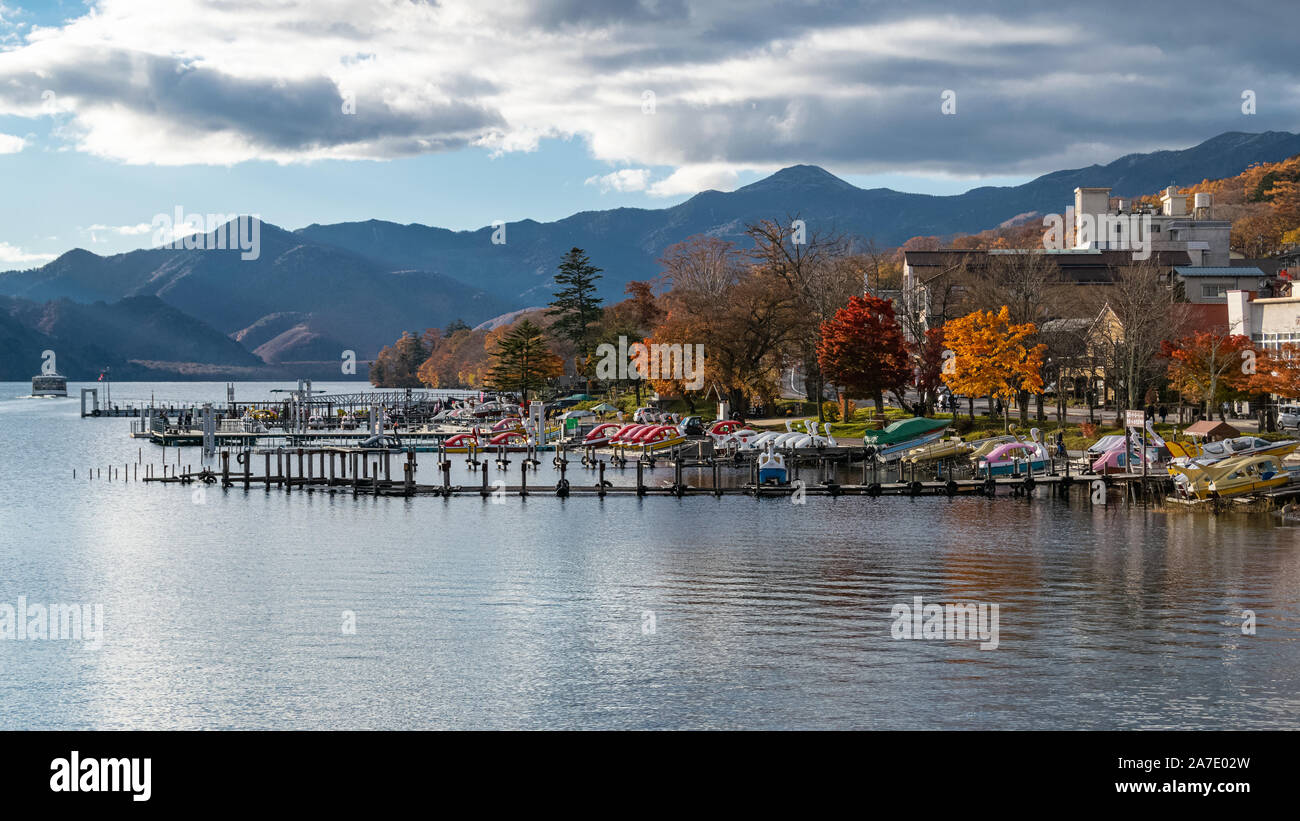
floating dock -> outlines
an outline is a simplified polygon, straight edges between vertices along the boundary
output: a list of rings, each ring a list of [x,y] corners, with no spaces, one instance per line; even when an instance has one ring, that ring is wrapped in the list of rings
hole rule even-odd
[[[585,463],[584,478],[569,478],[569,452],[559,451],[552,460],[559,477],[547,482],[530,482],[541,462],[536,451],[514,454],[493,450],[465,455],[468,468],[479,473],[479,483],[468,485],[451,483],[452,454],[444,454],[435,461],[440,483],[421,483],[416,480],[418,462],[414,448],[399,451],[352,448],[298,449],[273,452],[227,451],[218,454],[217,466],[176,471],[158,476],[147,470],[144,482],[217,485],[289,492],[300,491],[407,497],[598,496],[718,496],[789,497],[798,495],[837,496],[1000,496],[1029,497],[1041,488],[1047,495],[1066,497],[1073,488],[1122,490],[1130,499],[1156,501],[1164,498],[1172,483],[1167,475],[1116,474],[1097,476],[1070,474],[1068,463],[1016,476],[952,478],[909,476],[907,468],[886,466],[864,458],[861,483],[842,483],[824,478],[834,463],[825,453],[793,457],[792,482],[783,485],[757,483],[757,462],[720,458],[690,458],[680,451],[657,460],[673,467],[673,479],[649,485],[645,472],[656,465],[651,459],[639,459],[625,467],[635,468],[635,484],[616,485],[606,480],[606,459]],[[711,481],[705,486],[692,486],[683,479],[686,469],[711,470]],[[490,478],[492,464],[496,465],[498,476],[507,475],[516,461],[519,465],[516,484]],[[815,480],[799,479],[800,463]]]

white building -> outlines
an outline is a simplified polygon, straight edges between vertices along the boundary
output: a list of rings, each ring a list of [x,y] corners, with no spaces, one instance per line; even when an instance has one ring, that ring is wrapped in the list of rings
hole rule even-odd
[[[1075,247],[1109,250],[1134,250],[1135,241],[1144,239],[1133,235],[1134,217],[1145,223],[1149,220],[1150,251],[1185,251],[1193,266],[1229,266],[1230,221],[1212,219],[1211,194],[1200,193],[1193,195],[1179,194],[1176,187],[1170,185],[1162,195],[1160,211],[1133,205],[1123,198],[1112,201],[1110,188],[1076,188],[1073,212]]]
[[[1243,290],[1232,290],[1227,293],[1228,323],[1233,333],[1249,337],[1261,349],[1277,348],[1286,343],[1300,343],[1300,297],[1295,296],[1251,299],[1251,292]]]

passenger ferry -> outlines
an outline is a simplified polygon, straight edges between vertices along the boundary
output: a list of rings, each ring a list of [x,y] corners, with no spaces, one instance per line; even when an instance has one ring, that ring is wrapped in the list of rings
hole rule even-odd
[[[57,374],[45,374],[32,377],[31,395],[35,397],[67,397],[67,381],[65,377]]]

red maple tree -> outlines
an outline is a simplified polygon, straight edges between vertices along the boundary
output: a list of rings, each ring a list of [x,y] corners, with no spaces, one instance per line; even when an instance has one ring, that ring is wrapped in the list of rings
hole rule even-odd
[[[825,376],[847,395],[871,398],[875,403],[877,414],[883,416],[883,396],[886,391],[901,391],[913,374],[905,339],[894,313],[891,301],[871,296],[853,296],[845,307],[838,310],[830,320],[822,324],[817,350],[818,362]]]

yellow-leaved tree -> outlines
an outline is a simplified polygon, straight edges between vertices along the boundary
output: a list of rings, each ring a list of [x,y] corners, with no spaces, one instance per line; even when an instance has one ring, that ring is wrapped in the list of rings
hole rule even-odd
[[[1043,344],[1029,345],[1038,330],[1033,323],[1014,324],[1010,318],[1008,307],[1004,305],[998,312],[978,310],[944,324],[944,339],[952,355],[945,356],[942,371],[943,381],[954,393],[974,397],[997,397],[1010,405],[1020,392],[1039,393],[1043,386],[1041,371],[1047,346]]]

